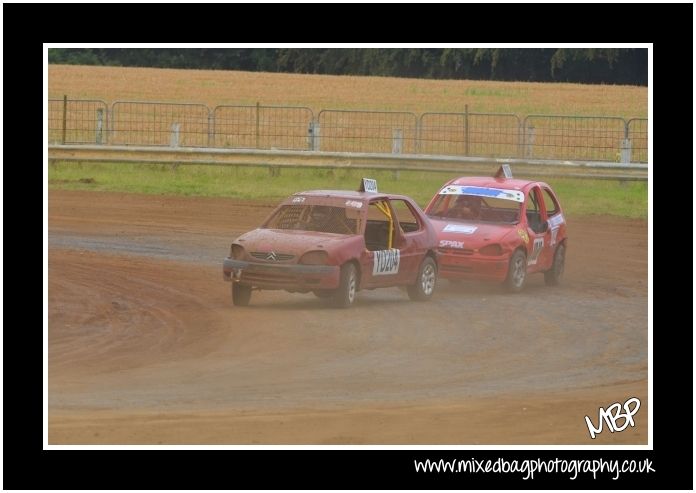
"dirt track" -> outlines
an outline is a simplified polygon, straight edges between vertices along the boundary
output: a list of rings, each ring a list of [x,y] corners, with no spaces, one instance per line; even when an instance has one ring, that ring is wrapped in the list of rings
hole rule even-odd
[[[146,196],[112,193],[50,191],[49,196],[49,443],[217,443],[548,444],[647,443],[647,223],[640,221],[598,217],[568,218],[570,239],[565,283],[559,290],[545,287],[542,276],[534,276],[522,295],[503,294],[496,285],[442,283],[430,303],[413,303],[399,288],[360,292],[356,306],[348,310],[333,310],[312,296],[277,292],[254,293],[250,308],[233,308],[219,267],[234,235],[254,227],[271,211],[273,205],[217,199]],[[642,405],[634,428],[589,439],[584,414],[596,423],[598,408],[639,396]]]

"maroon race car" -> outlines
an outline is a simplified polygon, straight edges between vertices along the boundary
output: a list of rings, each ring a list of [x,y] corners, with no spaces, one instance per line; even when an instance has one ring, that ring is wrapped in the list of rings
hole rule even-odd
[[[503,282],[511,292],[521,291],[529,274],[543,271],[547,285],[558,285],[563,275],[567,241],[566,224],[558,198],[548,184],[541,182],[513,179],[508,166],[504,165],[494,177],[460,177],[445,184],[429,203],[425,211],[437,230],[439,242],[439,256],[440,277],[452,280],[471,279]]]
[[[249,305],[252,289],[278,289],[303,293],[312,292],[320,298],[328,298],[338,308],[353,305],[357,290],[406,285],[410,299],[427,301],[434,293],[437,277],[437,236],[431,223],[413,200],[406,196],[378,193],[375,181],[364,179],[360,191],[313,190],[297,193],[282,202],[259,228],[242,235],[231,244],[230,256],[223,260],[223,279],[232,282],[232,300],[235,305]]]

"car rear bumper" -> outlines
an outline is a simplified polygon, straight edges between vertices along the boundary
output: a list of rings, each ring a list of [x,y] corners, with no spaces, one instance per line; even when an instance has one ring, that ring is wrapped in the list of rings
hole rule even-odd
[[[493,281],[503,282],[507,275],[509,261],[509,257],[491,257],[476,255],[458,255],[440,254],[439,259],[439,273],[440,277],[448,279],[463,279]]]
[[[340,267],[336,266],[289,264],[276,264],[260,263],[237,260],[228,257],[223,260],[223,278],[227,281],[233,281],[263,289],[280,289],[302,291],[307,291],[321,289],[335,289],[339,286]]]

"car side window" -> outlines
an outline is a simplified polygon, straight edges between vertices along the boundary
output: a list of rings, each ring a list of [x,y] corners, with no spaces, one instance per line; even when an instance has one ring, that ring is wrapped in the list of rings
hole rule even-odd
[[[560,209],[555,199],[551,194],[547,188],[543,188],[543,196],[545,207],[547,212],[547,216],[550,217],[558,213]]]
[[[539,204],[539,191],[538,187],[535,187],[529,192],[526,203],[526,216],[529,227],[536,233],[540,233],[543,232],[541,214]]]
[[[402,230],[406,233],[417,231],[422,227],[416,215],[407,202],[399,199],[400,200],[391,200],[391,204]]]
[[[370,203],[367,212],[367,221],[365,229],[365,240],[366,248],[371,251],[384,250],[391,248],[394,242],[394,232],[391,228],[389,219],[385,211],[391,213],[386,200],[378,200]]]

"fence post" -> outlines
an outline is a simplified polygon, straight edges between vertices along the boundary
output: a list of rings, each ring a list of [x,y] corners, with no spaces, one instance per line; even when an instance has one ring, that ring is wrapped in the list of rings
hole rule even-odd
[[[209,108],[208,111],[208,147],[214,147],[214,122],[213,115],[210,110]]]
[[[630,139],[626,138],[622,140],[621,144],[620,157],[620,163],[631,163],[631,143]]]
[[[401,154],[403,147],[403,129],[393,129],[393,137],[392,150],[392,154]]]
[[[179,136],[180,124],[178,123],[172,123],[171,131],[170,146],[171,147],[178,147],[179,145]]]
[[[96,144],[102,144],[103,126],[104,113],[103,109],[99,108],[96,111],[97,120],[96,121]]]
[[[535,128],[533,124],[526,127],[525,132],[525,147],[526,151],[525,153],[525,157],[532,157],[533,153],[533,149],[535,138]]]
[[[112,143],[114,142],[115,136],[114,108],[115,104],[116,103],[112,103],[110,108],[107,108],[107,117],[108,121],[107,130],[107,142]]]
[[[256,148],[259,149],[260,147],[259,133],[260,117],[260,104],[258,101],[256,104],[256,121],[255,132]]]
[[[465,138],[465,156],[469,156],[469,119],[468,104],[465,104],[465,112],[464,116],[465,116],[464,122]]]
[[[421,153],[421,122],[422,118],[422,114],[417,118],[416,122],[415,135],[415,140],[414,151],[417,155]]]
[[[319,143],[320,135],[320,128],[318,120],[313,120],[309,122],[308,131],[308,147],[310,151],[318,151],[320,146],[320,141]]]
[[[66,129],[67,107],[67,95],[64,95],[63,102],[62,128],[62,137],[61,142],[64,146],[66,142]]]
[[[321,150],[321,129],[318,118],[317,119],[314,123],[313,128],[313,146],[312,150],[317,151]]]

